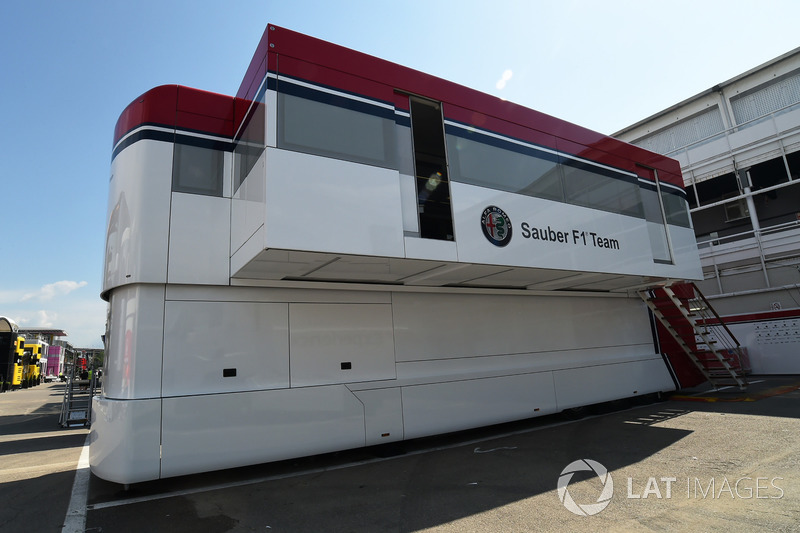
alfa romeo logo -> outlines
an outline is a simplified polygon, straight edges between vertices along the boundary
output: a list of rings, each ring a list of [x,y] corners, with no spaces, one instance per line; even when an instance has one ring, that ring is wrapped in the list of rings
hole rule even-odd
[[[613,495],[613,481],[610,474],[602,464],[590,459],[580,459],[569,464],[562,472],[558,480],[557,489],[560,500],[568,510],[577,515],[584,516],[589,516],[597,514],[607,507],[610,502]],[[579,504],[574,501],[567,489],[575,471],[593,471],[599,478],[603,484],[603,488],[596,502],[588,504]]]
[[[484,235],[494,245],[500,247],[506,246],[510,241],[512,234],[512,225],[509,217],[503,210],[495,206],[488,206],[483,211],[481,218],[481,227]]]

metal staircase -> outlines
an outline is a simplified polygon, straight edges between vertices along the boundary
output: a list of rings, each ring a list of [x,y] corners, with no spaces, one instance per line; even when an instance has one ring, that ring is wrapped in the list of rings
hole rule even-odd
[[[96,372],[91,372],[91,377],[88,379],[81,379],[77,376],[73,364],[73,369],[66,384],[59,421],[59,425],[64,428],[75,427],[89,427],[91,423],[92,397],[98,392],[99,384]]]
[[[744,353],[738,341],[694,283],[681,284],[682,292],[686,291],[691,296],[683,295],[679,296],[672,287],[668,287],[639,291],[639,294],[657,318],[704,376],[717,389],[723,386],[736,386],[743,391],[747,386],[746,374],[748,370]]]

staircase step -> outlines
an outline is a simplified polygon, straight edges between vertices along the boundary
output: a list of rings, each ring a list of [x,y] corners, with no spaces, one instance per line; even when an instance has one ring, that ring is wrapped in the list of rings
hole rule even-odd
[[[718,372],[714,373],[708,373],[709,378],[728,379],[741,379],[744,377],[743,374],[735,372],[731,373],[727,372]]]
[[[703,296],[695,284],[690,284],[676,289],[679,294],[690,294],[685,289],[691,289],[691,298],[679,298],[671,287],[666,287],[644,291],[638,293],[670,335],[710,381],[716,385],[725,382],[743,389],[745,385],[741,372],[741,365],[738,359],[727,353],[728,349],[719,349],[720,343],[730,346],[729,341],[738,346],[738,341],[728,332],[721,331],[718,327],[724,325]],[[712,331],[715,335],[711,339]]]
[[[729,381],[720,381],[711,383],[716,387],[723,386],[734,386],[738,387],[743,388],[747,386],[747,383],[743,381],[744,382],[740,383],[736,381],[731,380]]]

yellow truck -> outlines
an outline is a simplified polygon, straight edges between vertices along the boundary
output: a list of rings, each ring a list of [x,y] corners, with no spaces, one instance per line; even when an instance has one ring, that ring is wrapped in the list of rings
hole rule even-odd
[[[24,345],[24,349],[25,361],[27,365],[24,371],[24,379],[27,386],[39,385],[41,376],[42,376],[41,367],[41,360],[44,349],[45,343],[39,340],[25,340]]]

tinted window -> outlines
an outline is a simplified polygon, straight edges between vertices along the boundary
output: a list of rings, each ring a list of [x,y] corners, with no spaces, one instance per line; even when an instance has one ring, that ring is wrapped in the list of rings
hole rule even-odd
[[[233,163],[234,167],[233,171],[234,191],[236,191],[249,174],[265,148],[265,137],[266,131],[264,98],[266,93],[262,91],[250,107],[248,114],[235,140],[235,144],[233,153],[234,159]]]
[[[357,162],[392,168],[396,167],[394,152],[394,119],[380,116],[288,94],[278,94],[279,115],[278,120],[278,147]]]
[[[662,197],[667,223],[688,228],[691,227],[689,214],[687,208],[687,202],[680,195],[667,192],[662,190]]]
[[[223,152],[206,148],[180,144],[174,144],[172,191],[217,196],[222,196],[223,180]]]
[[[638,182],[628,181],[624,179],[615,178],[599,173],[597,169],[591,165],[562,158],[566,199],[567,203],[638,217],[644,216],[640,195]]]
[[[454,181],[516,193],[560,201],[564,200],[560,169],[553,155],[552,161],[545,158],[509,150],[452,135],[447,135],[448,149]]]

